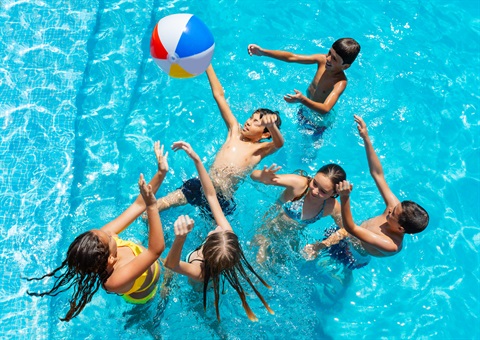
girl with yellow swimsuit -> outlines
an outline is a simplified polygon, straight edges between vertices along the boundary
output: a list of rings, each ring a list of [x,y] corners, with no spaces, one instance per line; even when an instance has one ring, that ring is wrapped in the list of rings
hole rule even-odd
[[[141,193],[132,204],[118,217],[101,228],[88,231],[78,236],[69,247],[66,258],[58,268],[40,278],[34,278],[28,280],[40,280],[46,277],[54,276],[56,280],[52,289],[42,293],[27,293],[34,296],[56,295],[72,286],[75,290],[70,301],[70,308],[65,317],[61,321],[69,321],[80,313],[99,288],[103,287],[106,291],[121,294],[126,301],[133,303],[142,304],[152,299],[156,292],[160,271],[158,259],[165,248],[164,236],[161,222],[156,206],[155,194],[163,181],[168,170],[167,157],[169,153],[163,154],[163,147],[156,141],[154,148],[158,166],[158,171],[147,186],[142,173],[138,182]],[[129,241],[122,240],[117,236],[146,210],[148,215],[149,231],[148,249]]]

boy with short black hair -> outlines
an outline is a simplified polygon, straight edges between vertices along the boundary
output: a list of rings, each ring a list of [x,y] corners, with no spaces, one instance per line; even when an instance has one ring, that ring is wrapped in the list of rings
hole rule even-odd
[[[265,56],[287,62],[291,63],[310,64],[317,64],[317,70],[312,81],[307,90],[306,97],[301,91],[294,89],[295,94],[288,94],[284,96],[285,101],[292,103],[300,103],[317,114],[326,114],[332,109],[347,86],[347,79],[344,72],[353,63],[360,51],[360,46],[357,41],[351,38],[342,38],[335,41],[327,54],[300,55],[285,51],[265,49],[257,45],[253,44],[248,45],[248,53],[252,56]],[[311,117],[302,107],[298,113],[300,122],[305,125],[316,126],[315,117]]]
[[[217,192],[217,196],[223,211],[227,215],[233,212],[236,206],[233,200],[233,195],[242,179],[265,157],[273,153],[283,146],[284,140],[280,130],[281,120],[278,112],[267,109],[257,109],[241,127],[231,110],[225,98],[224,90],[217,77],[211,64],[206,71],[213,95],[228,130],[227,138],[216,156],[214,161],[209,170],[209,174]],[[188,203],[202,208],[205,212],[210,213],[210,209],[201,190],[201,185],[198,178],[193,178],[184,182],[180,188],[157,200],[157,207],[160,212],[173,207],[184,205]],[[272,141],[261,142],[265,139],[272,139]]]
[[[353,236],[361,242],[361,246],[367,254],[378,257],[385,257],[394,255],[402,250],[404,234],[414,234],[423,231],[429,223],[429,216],[425,209],[413,201],[400,201],[393,193],[386,182],[382,166],[369,137],[366,125],[362,118],[356,115],[354,117],[360,135],[364,141],[370,172],[386,204],[386,208],[383,213],[363,222],[360,226],[354,223],[350,208],[350,194],[353,188],[352,184],[347,181],[343,181],[336,185],[336,192],[340,195],[343,226],[345,230],[339,229],[336,234],[318,243],[308,245],[303,249],[310,258],[315,257],[321,249],[337,244],[342,238]],[[355,263],[352,258],[349,263]]]

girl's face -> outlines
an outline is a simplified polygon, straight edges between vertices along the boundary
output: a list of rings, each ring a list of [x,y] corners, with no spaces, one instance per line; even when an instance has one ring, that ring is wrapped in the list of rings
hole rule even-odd
[[[326,200],[334,195],[334,185],[330,178],[328,178],[325,174],[321,173],[317,173],[310,183],[309,185],[310,191],[310,195],[318,199]]]

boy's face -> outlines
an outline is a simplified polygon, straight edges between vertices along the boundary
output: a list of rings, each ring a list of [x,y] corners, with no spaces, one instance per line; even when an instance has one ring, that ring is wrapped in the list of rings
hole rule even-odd
[[[326,70],[334,71],[341,70],[348,68],[349,64],[343,64],[343,59],[337,53],[333,48],[330,48],[326,58],[326,64],[325,66]]]
[[[243,137],[252,140],[259,140],[266,137],[263,136],[265,127],[262,125],[260,125],[261,120],[260,115],[259,113],[253,113],[251,117],[247,120],[243,126],[241,133]]]

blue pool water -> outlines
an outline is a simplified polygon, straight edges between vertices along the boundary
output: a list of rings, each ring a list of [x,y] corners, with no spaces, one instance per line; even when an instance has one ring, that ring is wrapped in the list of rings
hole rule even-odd
[[[0,338],[89,338],[100,339],[167,338],[296,338],[479,338],[480,156],[479,132],[480,10],[478,1],[259,1],[85,1],[55,2],[3,0],[0,13],[0,172],[1,265],[0,292]],[[217,42],[213,62],[234,113],[242,123],[257,106],[281,110],[286,146],[261,164],[278,163],[286,173],[301,168],[311,173],[324,164],[335,161],[344,167],[355,187],[351,200],[357,223],[383,210],[383,202],[374,185],[352,117],[355,112],[364,118],[392,189],[400,199],[416,200],[428,210],[432,219],[426,232],[406,239],[404,251],[389,259],[373,259],[368,266],[349,274],[320,260],[307,263],[286,248],[278,262],[255,266],[255,249],[249,243],[280,191],[245,181],[234,198],[240,205],[231,220],[249,259],[274,289],[261,291],[277,314],[271,317],[252,295],[249,300],[260,321],[249,323],[232,289],[221,298],[221,324],[216,321],[212,305],[204,314],[200,295],[192,291],[184,277],[174,278],[170,295],[146,306],[132,307],[114,295],[99,291],[80,316],[66,324],[58,320],[66,313],[68,294],[42,299],[26,296],[27,289],[43,289],[42,283],[28,283],[20,277],[40,276],[59,265],[71,241],[82,231],[100,227],[125,209],[137,194],[137,178],[141,171],[149,178],[155,169],[152,145],[158,139],[169,145],[175,140],[187,139],[209,165],[227,133],[211,94],[205,74],[190,80],[169,79],[150,59],[149,40],[154,24],[163,16],[180,12],[196,14],[209,26]],[[295,118],[297,108],[282,101],[283,94],[306,89],[315,69],[311,66],[291,65],[270,59],[249,57],[245,49],[249,43],[304,53],[325,53],[337,37],[352,36],[363,46],[360,56],[346,73],[350,84],[335,109],[332,126],[317,143],[299,130]],[[158,194],[177,188],[182,180],[194,174],[194,168],[183,154],[170,155],[170,172]],[[184,212],[201,220],[196,209],[188,206],[162,213],[167,247],[173,242],[173,221]],[[297,235],[301,244],[315,240],[332,222],[326,218]],[[125,238],[145,242],[148,234],[142,221],[136,221],[125,233]],[[185,246],[194,247],[209,229],[200,220]]]

